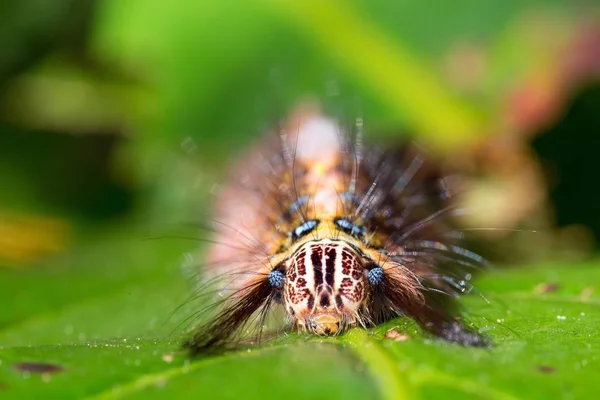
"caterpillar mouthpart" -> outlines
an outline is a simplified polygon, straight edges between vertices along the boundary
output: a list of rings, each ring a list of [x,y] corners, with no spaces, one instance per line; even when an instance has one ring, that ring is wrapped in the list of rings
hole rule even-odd
[[[319,314],[312,316],[308,316],[306,319],[306,325],[302,327],[318,335],[325,336],[336,335],[340,329],[340,324],[342,319],[340,315],[336,314]]]

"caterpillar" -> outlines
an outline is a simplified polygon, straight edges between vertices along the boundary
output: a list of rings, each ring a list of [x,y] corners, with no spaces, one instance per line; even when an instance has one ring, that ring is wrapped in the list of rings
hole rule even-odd
[[[456,294],[464,291],[469,279],[485,262],[481,256],[461,246],[461,234],[452,221],[460,210],[453,202],[453,187],[448,176],[432,163],[422,149],[412,144],[388,148],[364,144],[363,123],[358,119],[352,132],[345,131],[340,124],[314,107],[304,107],[297,111],[273,134],[265,139],[233,167],[232,176],[219,192],[215,207],[215,237],[202,272],[205,281],[213,282],[222,298],[213,305],[218,311],[213,318],[196,328],[184,346],[193,355],[227,348],[252,325],[261,333],[266,318],[275,307],[281,310],[289,328],[317,335],[337,335],[352,327],[371,327],[399,316],[410,317],[426,332],[436,337],[466,346],[488,346],[488,339],[461,321]]]

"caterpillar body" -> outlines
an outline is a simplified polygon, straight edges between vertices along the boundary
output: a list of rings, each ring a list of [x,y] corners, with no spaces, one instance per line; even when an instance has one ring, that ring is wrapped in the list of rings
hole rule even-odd
[[[447,179],[415,145],[386,149],[363,144],[362,122],[358,119],[354,133],[346,132],[334,121],[313,108],[303,108],[292,115],[277,134],[268,138],[233,168],[233,178],[220,191],[215,207],[216,238],[208,253],[206,266],[202,272],[205,279],[215,281],[221,294],[227,293],[217,305],[219,311],[209,322],[197,328],[185,346],[193,354],[225,348],[250,324],[261,330],[266,317],[274,307],[282,308],[289,327],[319,335],[337,335],[351,327],[370,327],[399,316],[411,317],[427,332],[442,339],[468,346],[486,346],[488,341],[473,329],[463,324],[458,316],[456,294],[464,290],[465,282],[484,261],[480,256],[460,246],[452,220],[457,208],[452,203],[452,191]]]

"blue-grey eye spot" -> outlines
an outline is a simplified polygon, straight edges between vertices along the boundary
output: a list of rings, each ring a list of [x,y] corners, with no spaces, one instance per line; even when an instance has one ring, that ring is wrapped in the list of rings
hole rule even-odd
[[[364,235],[366,230],[365,228],[354,223],[346,219],[337,219],[336,221],[335,219],[335,224],[342,230],[348,233],[353,236],[362,236]]]
[[[344,230],[351,230],[353,225],[351,222],[345,219],[337,219],[335,222],[337,226]]]
[[[369,284],[373,286],[379,285],[383,280],[384,278],[384,273],[383,268],[379,267],[375,267],[368,271],[368,276],[367,276]]]
[[[319,221],[317,220],[310,220],[303,223],[297,227],[292,231],[292,239],[295,240],[311,232],[317,226]]]
[[[270,285],[275,288],[280,288],[283,286],[285,278],[283,272],[282,272],[278,270],[273,270],[269,273],[268,278],[268,280]]]

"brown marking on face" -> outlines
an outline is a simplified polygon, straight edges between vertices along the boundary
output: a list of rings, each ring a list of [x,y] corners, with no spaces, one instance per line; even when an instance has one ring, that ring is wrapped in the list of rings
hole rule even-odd
[[[351,253],[348,252],[344,250],[342,253],[342,274],[344,275],[348,275],[350,274],[352,269],[352,265],[354,261],[354,258]]]
[[[363,272],[363,267],[358,263],[356,259],[355,259],[352,266],[352,273],[351,275],[354,280],[357,281],[361,279]]]
[[[364,291],[363,289],[364,287],[362,282],[357,282],[354,287],[353,296],[355,300],[361,299],[363,296]]]
[[[295,264],[292,264],[296,266],[297,273],[300,277],[306,275],[306,268],[304,259],[306,255],[306,251],[303,249],[294,256],[295,260]]]
[[[297,274],[295,272],[295,267],[292,271],[288,271],[287,276],[290,281],[295,282],[297,278]]]

